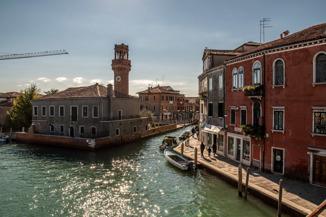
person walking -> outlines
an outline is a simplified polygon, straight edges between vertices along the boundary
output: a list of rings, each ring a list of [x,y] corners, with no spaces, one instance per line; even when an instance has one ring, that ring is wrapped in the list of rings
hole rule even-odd
[[[215,157],[217,149],[217,146],[215,142],[214,143],[212,147],[214,156]]]
[[[208,146],[208,155],[210,158],[211,150],[211,146]]]
[[[204,150],[205,148],[205,146],[202,141],[200,146],[201,154],[202,158],[203,156]]]

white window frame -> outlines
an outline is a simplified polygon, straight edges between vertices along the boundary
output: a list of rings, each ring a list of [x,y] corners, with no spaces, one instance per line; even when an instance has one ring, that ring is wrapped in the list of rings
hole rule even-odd
[[[271,158],[271,162],[272,172],[275,173],[279,174],[284,175],[285,171],[285,167],[286,161],[285,156],[286,158],[286,152],[285,154],[286,150],[284,148],[272,147]],[[282,150],[283,152],[283,170],[282,168],[283,173],[274,172],[274,149]]]
[[[64,117],[65,115],[65,106],[61,105],[59,107],[59,117]],[[63,115],[61,115],[60,110],[61,112],[61,108],[63,108]]]
[[[78,117],[78,106],[76,105],[71,105],[70,108],[70,121],[72,121],[72,108],[75,107],[77,108],[77,115],[76,113],[77,120],[76,120],[77,122],[79,118]],[[75,131],[75,129],[73,130]],[[70,130],[69,129],[69,131],[70,131]],[[74,133],[75,133],[76,132],[74,132]]]
[[[218,86],[219,90],[222,90],[223,88],[223,74],[219,74],[218,78],[219,80],[218,79],[219,84],[219,88]]]
[[[38,116],[38,106],[33,106],[33,116]],[[36,110],[35,111],[35,109],[36,109]]]
[[[54,124],[50,124],[49,128],[50,126],[50,132],[53,133],[55,131],[54,126]]]
[[[99,107],[98,105],[94,105],[93,107],[92,105],[92,118],[99,118],[100,114]],[[97,108],[97,113],[98,113],[96,117],[95,114],[95,108]]]
[[[316,53],[314,57],[313,58],[313,80],[312,84],[314,88],[315,85],[319,85],[326,84],[326,82],[316,82],[316,62],[317,56],[321,54],[325,54],[326,56],[326,52],[325,51],[321,51],[317,53]]]
[[[317,112],[326,112],[326,106],[312,106],[312,129],[311,133],[312,131],[311,135],[314,136],[324,136],[325,138],[326,134],[324,134],[314,133],[315,126],[314,117],[314,113]]]
[[[46,117],[47,116],[46,107],[47,106],[41,106],[41,115],[42,117]],[[43,114],[43,110],[44,108],[44,112]]]
[[[255,61],[252,67],[252,84],[254,85],[263,83],[262,82],[262,66],[260,62],[261,61],[256,60],[258,61]],[[256,74],[255,68],[256,70],[255,65],[258,64],[259,64],[260,67],[258,68],[260,69],[258,74],[257,75],[256,77],[255,74],[256,76],[255,72]],[[257,79],[257,82],[254,81]]]
[[[238,72],[238,88],[241,89],[244,87],[244,68],[241,66],[240,65]],[[242,73],[239,72],[243,71],[242,72]]]
[[[282,132],[284,135],[285,129],[285,107],[283,106],[274,106],[272,107],[273,111],[273,115],[272,126],[272,130],[273,134],[275,132]],[[279,130],[275,129],[274,120],[275,120],[275,116],[274,112],[276,111],[282,111],[283,113],[283,130]]]
[[[86,126],[83,125],[79,126],[79,133],[80,135],[84,135],[85,133],[85,127]],[[81,129],[82,128],[84,128],[84,132],[82,134]]]
[[[234,89],[238,89],[238,72],[237,68],[234,68],[232,71],[232,87],[233,91]]]
[[[278,58],[274,60],[273,65],[273,83],[272,87],[274,88],[275,87],[281,87],[285,88],[285,63],[283,59],[282,58]],[[282,60],[283,66],[283,84],[279,85],[277,85],[275,84],[276,80],[275,82],[276,68],[276,62],[280,60],[281,62]]]
[[[231,126],[235,126],[236,124],[236,110],[237,112],[236,106],[230,106],[230,123]],[[235,110],[235,123],[233,124],[232,122],[231,124],[232,120],[232,112],[231,111],[234,110]]]
[[[242,116],[241,111],[246,111],[246,125],[248,121],[248,117],[247,106],[240,106],[240,126],[243,126],[241,125],[242,121]]]
[[[54,105],[50,105],[49,108],[49,117],[55,117],[55,106]],[[51,108],[53,108],[53,114],[51,114]]]

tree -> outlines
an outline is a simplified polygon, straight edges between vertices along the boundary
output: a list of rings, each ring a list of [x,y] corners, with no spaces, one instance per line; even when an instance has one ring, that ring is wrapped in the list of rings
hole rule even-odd
[[[143,117],[148,117],[151,124],[152,123],[154,122],[154,117],[152,116],[152,112],[148,110],[141,110],[140,112],[140,116]]]
[[[34,83],[28,88],[23,91],[25,92],[21,92],[19,97],[15,100],[13,106],[7,113],[5,119],[5,126],[8,127],[12,127],[14,131],[15,130],[19,130],[23,127],[27,127],[26,128],[30,127],[32,120],[32,105],[31,101],[32,99],[39,98],[39,91]]]
[[[47,95],[54,94],[60,91],[57,89],[52,89],[48,91],[44,91],[44,94]]]

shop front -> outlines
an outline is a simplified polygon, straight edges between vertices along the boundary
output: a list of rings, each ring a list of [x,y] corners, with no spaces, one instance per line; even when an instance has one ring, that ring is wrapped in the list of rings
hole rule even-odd
[[[250,137],[238,134],[231,133],[227,133],[227,154],[228,158],[235,160],[235,161],[243,163],[245,165],[250,166],[251,164],[251,142]]]
[[[207,146],[211,146],[211,148],[213,144],[216,144],[217,146],[217,154],[225,156],[224,139],[224,132],[223,128],[224,127],[212,125],[206,124],[202,126],[201,131],[201,141]]]

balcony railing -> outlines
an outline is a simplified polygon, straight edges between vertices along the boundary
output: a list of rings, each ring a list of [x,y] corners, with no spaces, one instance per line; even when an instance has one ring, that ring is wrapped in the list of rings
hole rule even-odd
[[[247,86],[242,89],[243,91],[245,96],[252,97],[260,97],[264,95],[264,85],[250,85],[248,86]]]

